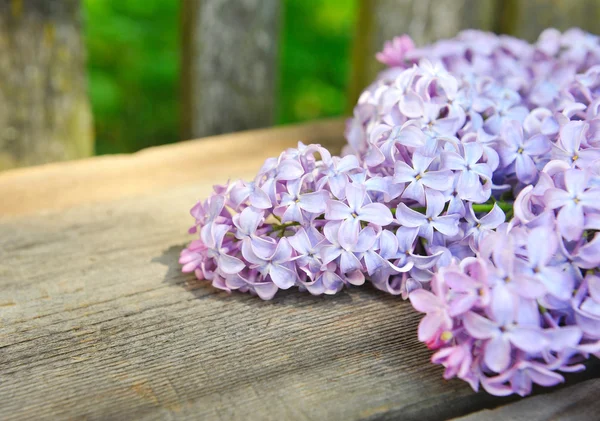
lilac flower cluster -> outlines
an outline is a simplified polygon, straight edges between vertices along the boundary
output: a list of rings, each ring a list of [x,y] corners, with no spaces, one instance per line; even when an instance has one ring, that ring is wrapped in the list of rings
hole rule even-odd
[[[549,386],[564,380],[560,372],[578,371],[589,354],[600,355],[600,246],[600,166],[600,39],[579,30],[546,30],[535,45],[513,38],[466,30],[457,37],[418,50],[406,35],[392,40],[377,57],[390,67],[362,94],[347,127],[348,144],[342,157],[335,157],[318,145],[300,145],[266,161],[253,182],[239,181],[215,188],[214,194],[191,210],[196,222],[189,232],[200,234],[181,254],[183,269],[225,291],[240,290],[270,300],[278,290],[297,287],[315,295],[336,293],[346,285],[362,285],[367,279],[378,289],[410,299],[415,309],[426,314],[419,325],[419,339],[436,351],[432,361],[446,366],[445,378],[457,377],[497,395],[530,393],[532,383]]]
[[[404,266],[399,267],[394,264],[398,257],[398,241],[395,234],[383,228],[397,224],[389,208],[383,204],[390,195],[391,177],[369,176],[360,166],[356,156],[333,157],[321,146],[299,144],[299,148],[286,151],[277,158],[267,160],[252,183],[240,181],[226,186],[217,186],[212,196],[191,209],[196,222],[190,232],[200,231],[200,239],[193,242],[183,251],[180,259],[184,272],[194,271],[198,278],[210,280],[215,287],[229,291],[233,290],[254,293],[264,299],[271,299],[278,289],[286,289],[296,286],[315,295],[337,293],[345,284],[360,285],[365,282],[365,274],[371,276],[375,285],[382,289],[392,289],[386,283],[390,275],[404,272],[413,266],[403,255]]]
[[[477,390],[480,385],[491,394],[502,395],[517,393],[523,396],[529,394],[533,383],[549,387],[564,381],[560,372],[571,372],[586,369],[581,363],[592,354],[600,358],[600,278],[596,272],[600,264],[600,235],[596,235],[600,220],[600,168],[573,168],[565,161],[552,160],[546,165],[537,184],[521,191],[515,204],[515,217],[510,224],[504,223],[480,242],[476,255],[452,263],[435,274],[431,291],[420,289],[410,293],[411,303],[417,310],[426,314],[419,325],[418,338],[437,351],[432,358],[433,363],[445,365],[444,378],[460,377]]]

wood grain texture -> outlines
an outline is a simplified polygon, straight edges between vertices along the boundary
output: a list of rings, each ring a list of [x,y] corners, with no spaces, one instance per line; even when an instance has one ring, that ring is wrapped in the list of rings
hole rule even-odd
[[[483,421],[502,420],[525,421],[542,421],[546,420],[565,421],[593,421],[598,420],[600,412],[600,379],[593,379],[544,395],[536,396],[491,410],[483,410],[455,420],[456,421]]]
[[[598,23],[600,16],[600,2],[594,0],[504,0],[501,10],[502,14],[500,31],[531,41],[535,41],[543,30],[549,27],[553,27],[563,31],[573,27],[579,27],[585,30],[596,34],[599,32]]]
[[[419,317],[407,303],[366,286],[331,297],[315,297],[293,291],[281,292],[271,303],[243,294],[228,295],[179,271],[178,253],[191,238],[185,232],[191,221],[187,210],[227,174],[233,178],[251,176],[273,149],[295,144],[299,128],[275,130],[279,140],[252,154],[249,145],[270,134],[259,132],[159,148],[129,157],[105,157],[99,168],[97,159],[10,171],[1,175],[0,197],[11,197],[13,185],[50,190],[62,185],[59,197],[84,193],[82,198],[55,207],[49,200],[53,193],[39,191],[41,197],[35,210],[26,204],[0,216],[0,420],[44,420],[67,419],[106,420],[194,420],[434,420],[457,417],[512,401],[472,392],[462,381],[443,381],[440,368],[429,364],[430,353],[415,337]],[[92,175],[116,191],[99,201],[76,184],[70,187],[64,180]],[[190,170],[189,155],[200,156],[198,178],[182,182],[175,172]],[[146,177],[159,186],[153,190],[144,182],[127,183],[127,178]],[[213,142],[230,149],[219,154]],[[313,140],[320,138],[312,125]],[[326,129],[322,139],[330,139]]]
[[[89,156],[93,153],[93,136],[91,114],[88,100],[85,73],[85,54],[81,34],[80,0],[53,1],[35,0],[0,0],[0,96],[0,170],[15,167]]]
[[[182,91],[183,135],[185,139],[269,126],[274,123],[275,111],[275,92],[277,80],[277,57],[280,17],[280,0],[184,0],[182,4],[183,61],[182,70]]]
[[[495,30],[497,5],[495,0],[361,0],[359,10],[353,55],[353,69],[349,100],[352,107],[363,89],[373,80],[383,65],[375,60],[375,54],[383,49],[384,42],[402,34],[408,34],[420,47],[436,40],[455,36],[460,29],[473,28],[485,30]]]

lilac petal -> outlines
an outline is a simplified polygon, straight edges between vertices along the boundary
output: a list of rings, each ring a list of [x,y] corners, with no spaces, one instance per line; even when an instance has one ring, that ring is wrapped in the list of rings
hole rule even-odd
[[[260,298],[264,300],[271,300],[275,295],[278,290],[278,286],[276,284],[269,282],[263,283],[257,283],[252,285],[253,289]]]
[[[441,191],[445,191],[452,188],[454,180],[453,173],[450,171],[430,171],[424,173],[421,179],[422,184],[432,189]]]
[[[458,177],[458,181],[456,189],[460,197],[468,200],[474,196],[478,190],[481,190],[481,184],[480,179],[478,175],[471,171],[462,171]]]
[[[584,214],[582,208],[576,205],[572,202],[562,207],[557,216],[557,222],[562,236],[569,241],[574,241],[580,239],[584,230]]]
[[[391,259],[397,256],[398,250],[398,240],[396,236],[391,231],[387,230],[383,230],[380,236],[379,248],[379,252],[382,257],[386,259]]]
[[[328,220],[344,220],[351,216],[352,210],[345,203],[338,201],[332,200],[327,201],[327,208],[325,214],[325,218]]]
[[[277,171],[277,180],[295,180],[300,178],[304,174],[304,170],[299,162],[294,160],[289,159],[283,161],[278,164]]]
[[[548,139],[545,135],[541,134],[538,134],[529,139],[528,139],[524,146],[524,150],[527,154],[531,155],[535,155],[537,156],[542,155],[550,151],[551,145]]]
[[[403,203],[399,203],[396,213],[396,218],[401,225],[408,227],[419,227],[425,223],[426,223],[426,216],[409,208]]]
[[[337,246],[323,246],[320,251],[323,264],[326,265],[331,262],[338,258],[342,252],[341,248]]]
[[[558,240],[554,231],[544,227],[533,228],[527,238],[527,249],[529,262],[532,267],[547,265],[552,258],[558,246]]]
[[[503,281],[502,281],[495,285],[492,291],[490,307],[491,312],[494,318],[499,324],[504,325],[512,322],[515,315],[515,297],[507,287]]]
[[[268,209],[272,207],[271,201],[267,193],[260,188],[256,188],[250,193],[249,198],[250,204],[254,207],[260,209]]]
[[[401,161],[396,161],[395,166],[394,173],[394,177],[393,179],[395,183],[404,183],[412,181],[415,179],[416,171],[406,163]]]
[[[354,155],[346,155],[337,163],[336,168],[339,173],[344,173],[357,168],[359,167],[359,163],[358,158]]]
[[[591,297],[597,302],[600,303],[600,277],[593,275],[587,277],[588,282],[588,286]]]
[[[377,240],[377,235],[374,229],[370,225],[362,230],[358,236],[358,240],[355,244],[353,251],[361,253],[373,248],[374,245]]]
[[[327,203],[329,196],[328,192],[324,191],[319,191],[317,192],[308,193],[300,195],[299,200],[300,200],[299,205],[302,209],[308,212],[315,213],[324,213],[327,207]]]
[[[345,188],[348,183],[348,179],[346,175],[342,174],[337,175],[332,177],[329,177],[328,182],[332,193],[336,198],[340,199],[345,199]]]
[[[427,205],[426,214],[427,217],[435,217],[439,215],[443,211],[445,203],[445,199],[442,193],[434,190],[426,191],[426,201]]]
[[[501,335],[500,335],[486,342],[484,353],[484,362],[492,371],[499,373],[503,372],[509,366],[510,362],[511,346],[509,341]]]
[[[483,155],[483,149],[482,145],[476,142],[472,142],[463,144],[465,160],[468,164],[472,165],[476,164]]]
[[[405,189],[401,196],[407,199],[412,199],[416,201],[421,204],[425,204],[425,193],[423,185],[420,183],[415,181],[410,183]]]
[[[582,332],[580,328],[576,326],[565,326],[546,330],[546,334],[548,338],[548,344],[550,348],[555,351],[560,351],[571,348],[575,348],[579,344],[582,337]]]
[[[465,160],[462,156],[455,152],[442,152],[442,158],[443,168],[451,170],[463,170],[465,167]]]
[[[600,188],[590,188],[578,196],[581,205],[591,209],[600,210],[600,200],[597,199],[600,198]]]
[[[578,194],[583,192],[587,186],[587,179],[586,175],[583,171],[575,169],[565,171],[565,184],[567,191],[573,194]]]
[[[506,142],[510,145],[519,146],[523,143],[523,131],[520,124],[516,121],[510,121],[502,128],[502,136]]]
[[[265,238],[257,236],[252,236],[250,243],[252,253],[259,259],[267,260],[272,256],[275,251],[277,245],[275,241],[269,237]],[[247,257],[243,254],[244,258],[249,261],[250,261]],[[244,253],[244,247],[242,247],[242,253]],[[255,261],[250,263],[256,263]]]
[[[228,274],[237,274],[247,266],[241,260],[235,257],[224,254],[220,254],[217,259],[219,268],[223,273]]]
[[[491,211],[480,219],[480,223],[482,227],[489,229],[495,229],[501,224],[505,221],[505,214],[500,207],[495,203]]]
[[[522,350],[529,353],[537,353],[547,348],[549,343],[547,337],[538,329],[532,328],[520,327],[508,331],[505,335],[513,345]]]
[[[454,298],[449,307],[449,315],[453,317],[457,316],[466,312],[470,310],[474,306],[478,299],[476,295],[472,294],[461,294]]]
[[[467,312],[463,317],[463,323],[465,328],[470,335],[477,339],[487,339],[491,338],[500,333],[500,331],[496,324],[487,318],[477,314],[473,312]]]
[[[411,119],[418,118],[422,116],[424,111],[424,106],[423,101],[415,92],[409,92],[400,98],[399,107],[400,111],[406,116]]]
[[[545,387],[549,387],[554,386],[560,383],[564,382],[564,377],[561,375],[555,372],[545,368],[537,366],[528,370],[529,377],[533,382],[537,384]]]
[[[426,315],[425,315],[419,324],[418,329],[418,337],[419,341],[423,342],[427,342],[432,339],[433,339],[436,334],[442,327],[444,321],[440,315],[436,313],[431,313]]]
[[[293,271],[281,265],[271,264],[269,270],[269,274],[272,280],[275,285],[282,289],[288,289],[294,285],[297,278],[297,274]]]
[[[346,185],[346,200],[348,204],[351,211],[356,212],[362,207],[365,199],[366,194],[366,190],[363,185],[353,184]]]
[[[291,257],[293,251],[291,246],[286,238],[281,238],[271,259],[274,262],[278,262],[280,263],[289,261]]]
[[[432,293],[428,291],[422,289],[418,289],[410,293],[409,298],[412,305],[416,310],[422,313],[430,313],[436,311],[440,308],[441,304],[439,298]]]
[[[304,219],[299,203],[293,202],[288,205],[288,206],[283,215],[281,219],[283,223],[290,222],[298,222],[303,223]]]
[[[426,137],[422,130],[417,127],[413,125],[409,125],[402,128],[398,134],[395,138],[395,141],[400,144],[409,147],[418,148],[424,145]]]
[[[434,158],[435,157],[426,156],[419,153],[415,152],[412,157],[414,170],[418,173],[426,171],[429,167]]]
[[[393,217],[388,207],[380,203],[372,203],[366,205],[362,207],[358,213],[359,219],[368,222],[383,226],[389,225],[393,221]]]
[[[465,292],[470,290],[474,290],[477,288],[478,284],[474,279],[467,275],[459,272],[453,271],[449,271],[444,273],[444,281],[448,286],[454,290],[461,292]]]
[[[568,152],[573,152],[578,151],[581,143],[581,140],[584,134],[585,123],[578,121],[570,121],[563,126],[560,130],[560,142],[564,149]]]
[[[248,207],[239,214],[234,216],[233,220],[235,225],[244,233],[249,235],[255,232],[262,221],[264,215],[263,211],[252,207]]]
[[[459,231],[458,219],[458,215],[449,215],[436,218],[431,223],[434,229],[444,235],[451,237],[457,235]]]
[[[531,157],[527,155],[523,154],[518,154],[516,158],[516,163],[515,167],[517,176],[522,183],[530,183],[535,179],[537,172],[535,165]]]
[[[487,163],[478,163],[480,164],[475,164],[471,166],[471,172],[472,172],[486,179],[491,179],[492,177],[492,172],[493,174],[492,167]]]
[[[310,240],[304,228],[300,228],[294,236],[288,237],[288,240],[290,244],[298,253],[303,254],[307,254],[312,247]]]
[[[572,199],[569,193],[561,189],[554,188],[550,188],[545,191],[544,196],[544,200],[547,207],[551,209],[555,209],[563,206]]]
[[[363,285],[365,281],[365,279],[364,275],[361,270],[356,270],[349,273],[345,276],[346,280],[351,284],[357,286]]]
[[[340,262],[340,270],[344,273],[349,273],[355,270],[362,270],[362,266],[359,260],[353,253],[349,252],[342,252]]]
[[[360,220],[353,218],[343,221],[341,225],[338,232],[338,241],[341,246],[345,249],[352,249],[358,242],[360,227]]]

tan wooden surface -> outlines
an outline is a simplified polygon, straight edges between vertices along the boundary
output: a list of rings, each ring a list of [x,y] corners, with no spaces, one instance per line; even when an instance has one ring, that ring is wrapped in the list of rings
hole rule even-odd
[[[128,156],[104,157],[0,173],[0,420],[84,419],[89,420],[173,419],[244,420],[433,420],[462,416],[513,401],[472,392],[462,381],[443,381],[441,368],[429,364],[430,353],[415,337],[419,317],[407,303],[369,287],[355,288],[333,297],[313,297],[290,290],[268,303],[244,294],[225,294],[179,271],[178,254],[191,238],[185,233],[191,221],[187,210],[210,191],[210,186],[230,178],[251,177],[265,159],[300,140],[317,141],[335,149],[341,144],[342,121],[337,120],[305,126],[251,132],[156,148]],[[597,389],[598,379],[588,383]],[[599,374],[597,368],[586,376]]]

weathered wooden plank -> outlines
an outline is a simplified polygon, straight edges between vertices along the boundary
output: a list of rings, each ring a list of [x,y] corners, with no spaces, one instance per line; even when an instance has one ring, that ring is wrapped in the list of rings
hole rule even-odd
[[[182,74],[182,93],[183,135],[186,139],[272,125],[274,121],[277,66],[277,49],[280,19],[280,0],[212,0],[208,1],[194,0],[184,0],[182,4],[183,57]]]
[[[525,421],[562,420],[593,421],[598,420],[600,412],[600,401],[598,397],[600,393],[600,379],[592,379],[548,394],[536,396],[491,410],[479,411],[464,417],[459,418],[455,421],[481,421],[502,420]]]
[[[504,0],[501,10],[502,14],[500,26],[500,31],[534,42],[545,28],[553,27],[562,31],[574,27],[579,27],[593,33],[598,33],[598,22],[600,18],[600,3],[596,0],[529,0],[525,1],[513,0]]]
[[[81,33],[80,0],[68,0],[52,2],[40,0],[25,1],[11,0],[0,0],[0,96],[0,170],[14,167],[89,156],[93,153],[93,134],[90,108],[88,103],[84,63],[85,56]]]
[[[317,122],[231,134],[147,149],[131,155],[103,156],[77,161],[9,171],[0,174],[0,191],[2,195],[0,202],[0,215],[8,215],[32,213],[42,210],[59,210],[83,203],[97,203],[128,196],[154,193],[161,190],[205,180],[210,183],[224,183],[231,177],[252,177],[266,158],[270,156],[277,156],[286,148],[296,146],[298,141],[306,143],[320,143],[336,154],[345,142],[343,138],[344,119],[332,119]]]
[[[375,54],[383,49],[384,42],[402,34],[409,34],[417,45],[424,45],[441,38],[453,37],[460,29],[473,28],[492,31],[496,26],[497,4],[495,0],[361,0],[359,10],[353,56],[353,71],[349,99],[351,108],[353,107],[361,91],[372,81],[383,66],[375,60]]]

